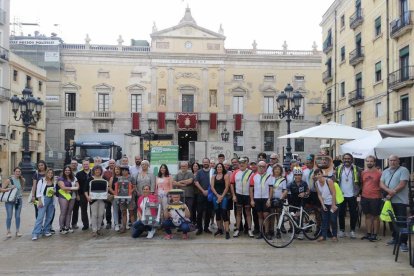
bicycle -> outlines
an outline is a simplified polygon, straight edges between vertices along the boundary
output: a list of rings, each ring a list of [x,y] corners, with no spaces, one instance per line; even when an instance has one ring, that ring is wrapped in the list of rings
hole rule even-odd
[[[305,210],[304,206],[298,207],[289,205],[287,201],[284,201],[281,214],[275,212],[268,215],[264,220],[261,228],[261,232],[264,239],[269,245],[278,248],[283,248],[289,245],[293,241],[295,234],[299,234],[302,232],[307,239],[311,240],[315,240],[321,235],[321,229],[317,222],[317,215],[314,208]],[[269,225],[269,232],[265,234],[264,227],[265,224]],[[298,216],[291,210],[299,210]]]

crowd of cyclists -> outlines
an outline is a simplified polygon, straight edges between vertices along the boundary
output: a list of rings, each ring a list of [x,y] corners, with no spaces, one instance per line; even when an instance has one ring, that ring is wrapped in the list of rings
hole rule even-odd
[[[64,167],[61,175],[56,176],[44,161],[39,161],[32,179],[32,189],[27,200],[34,205],[34,227],[32,231],[32,240],[37,240],[42,236],[49,237],[55,234],[53,224],[58,204],[60,212],[57,217],[60,235],[70,234],[77,230],[90,231],[93,238],[105,234],[104,228],[123,234],[129,230],[134,239],[146,233],[149,240],[157,233],[157,229],[143,221],[145,205],[149,202],[159,202],[162,209],[160,226],[167,240],[173,238],[172,229],[177,228],[183,239],[189,239],[188,233],[195,227],[195,236],[210,234],[227,239],[236,238],[243,234],[251,238],[271,238],[275,234],[271,225],[263,225],[263,221],[270,213],[279,211],[286,198],[291,206],[313,206],[320,215],[321,236],[316,240],[323,242],[329,238],[336,243],[341,238],[357,239],[356,229],[359,207],[365,215],[366,234],[359,238],[373,242],[378,241],[379,218],[384,198],[391,200],[396,216],[407,216],[409,170],[399,164],[399,157],[391,155],[388,160],[389,167],[383,171],[376,167],[375,156],[368,156],[365,160],[365,168],[359,168],[354,164],[352,155],[348,153],[336,159],[335,165],[329,172],[318,167],[313,154],[307,155],[304,161],[292,159],[288,168],[281,165],[279,155],[274,153],[269,156],[261,152],[254,161],[244,157],[226,160],[223,154],[218,155],[216,161],[205,158],[199,163],[179,162],[177,174],[171,175],[167,165],[161,165],[156,176],[150,171],[150,162],[136,155],[132,166],[125,155],[119,162],[111,160],[103,167],[101,157],[94,157],[93,166],[89,160],[83,160],[81,165],[75,160]],[[7,238],[11,237],[11,224],[14,211],[16,236],[20,237],[20,215],[23,204],[24,179],[21,175],[21,169],[17,167],[9,178],[3,180],[0,192],[6,192],[13,188],[18,190],[15,202],[5,202]],[[107,198],[96,198],[90,192],[91,183],[106,183],[108,191]],[[400,249],[407,252],[407,237],[403,235]],[[393,232],[393,238],[386,244],[395,244],[397,236]],[[349,212],[349,227],[345,222],[346,212]],[[171,209],[169,204],[178,204],[181,208]],[[337,202],[339,192],[343,197],[342,202]],[[297,233],[296,238],[303,239],[303,233]],[[124,198],[121,193],[130,196]]]

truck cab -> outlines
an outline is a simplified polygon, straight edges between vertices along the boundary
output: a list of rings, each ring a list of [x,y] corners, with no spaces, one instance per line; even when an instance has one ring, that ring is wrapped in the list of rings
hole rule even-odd
[[[106,162],[112,159],[118,160],[122,158],[122,147],[115,142],[107,141],[101,141],[99,142],[73,142],[72,147],[72,158],[76,159],[80,164],[84,160],[98,156],[101,157],[103,162]]]

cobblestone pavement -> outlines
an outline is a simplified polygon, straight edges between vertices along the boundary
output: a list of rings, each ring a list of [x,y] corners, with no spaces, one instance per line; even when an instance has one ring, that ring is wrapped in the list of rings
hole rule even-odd
[[[153,240],[148,240],[144,237],[133,240],[128,234],[119,234],[112,230],[105,230],[103,237],[92,238],[90,232],[78,229],[72,234],[63,235],[57,234],[49,238],[43,237],[34,242],[30,240],[34,221],[34,209],[24,201],[22,216],[22,237],[6,239],[4,203],[0,205],[0,220],[1,224],[0,235],[0,275],[26,274],[37,275],[133,275],[171,275],[186,274],[209,275],[294,275],[314,274],[321,275],[343,274],[378,275],[414,275],[414,269],[408,264],[408,253],[400,253],[398,264],[394,262],[392,247],[384,245],[388,237],[381,237],[382,241],[372,242],[343,238],[337,244],[330,241],[321,244],[316,242],[295,240],[288,248],[276,249],[269,246],[262,240],[251,239],[245,236],[226,240],[222,237],[218,238],[205,234],[196,237],[192,232],[189,240],[181,240],[181,235],[175,235],[173,240],[162,240],[163,233],[159,230]],[[56,215],[54,225],[58,230]],[[11,231],[14,232],[14,218]],[[361,228],[359,235],[363,233]]]

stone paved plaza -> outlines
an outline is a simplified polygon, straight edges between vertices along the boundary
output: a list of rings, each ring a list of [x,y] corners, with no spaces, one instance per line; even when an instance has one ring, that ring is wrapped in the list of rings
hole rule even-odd
[[[29,274],[34,275],[160,275],[196,274],[201,275],[302,275],[306,274],[327,275],[337,274],[384,275],[414,275],[414,269],[408,264],[408,253],[401,253],[397,264],[392,257],[392,247],[386,246],[384,242],[390,238],[381,236],[381,241],[373,243],[368,241],[341,239],[337,244],[330,241],[320,244],[316,242],[295,240],[288,248],[276,249],[269,246],[262,240],[251,239],[245,236],[234,239],[226,240],[222,237],[218,238],[205,234],[198,236],[191,234],[189,240],[181,240],[181,235],[175,235],[173,240],[162,240],[162,232],[158,232],[152,241],[144,237],[134,240],[127,234],[120,235],[112,230],[106,230],[102,237],[92,238],[90,232],[76,230],[74,234],[61,235],[57,234],[49,238],[44,237],[35,242],[31,241],[31,233],[34,222],[34,207],[28,205],[25,200],[22,215],[22,229],[23,237],[6,239],[4,204],[1,204],[0,218],[1,224],[0,234],[1,256],[0,261],[1,275]],[[54,227],[58,229],[56,215]],[[12,231],[14,235],[14,218]],[[359,235],[363,233],[362,228]]]

